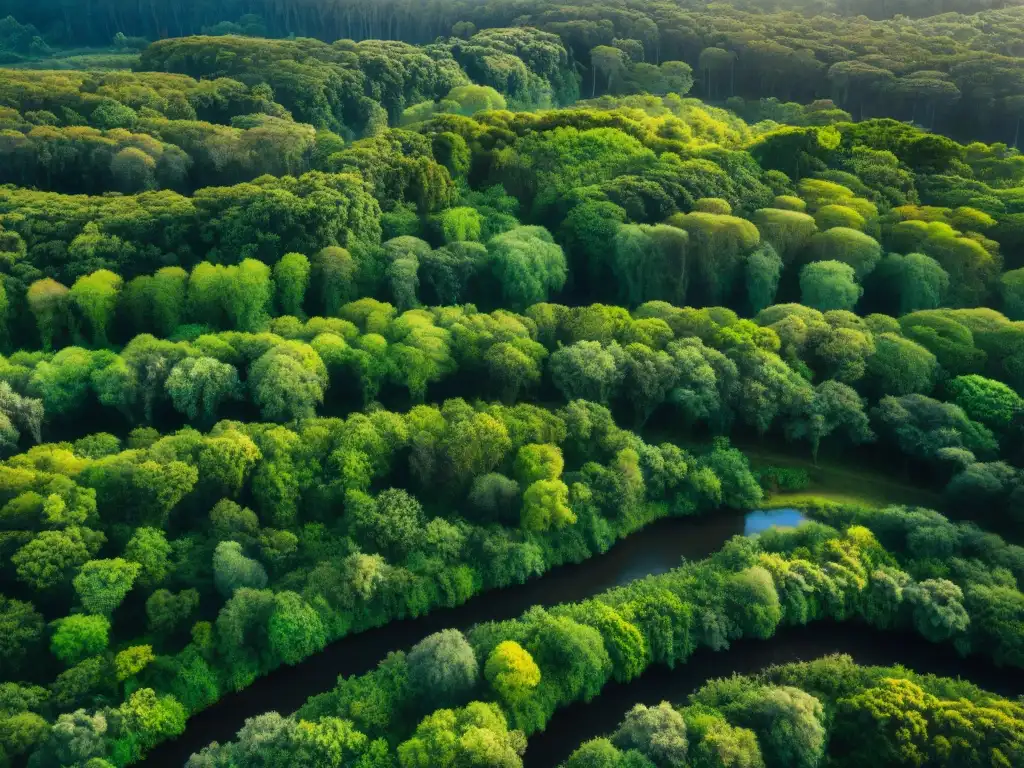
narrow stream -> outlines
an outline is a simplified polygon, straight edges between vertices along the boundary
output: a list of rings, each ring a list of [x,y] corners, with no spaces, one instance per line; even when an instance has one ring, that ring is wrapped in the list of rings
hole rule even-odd
[[[698,650],[686,663],[671,670],[663,666],[652,666],[640,677],[628,683],[611,683],[605,686],[600,695],[589,703],[579,702],[559,710],[549,722],[545,731],[531,736],[524,758],[524,768],[553,768],[561,764],[584,742],[613,733],[628,710],[636,704],[655,705],[663,701],[685,703],[686,697],[709,680],[735,674],[752,674],[772,665],[811,660],[833,653],[846,653],[859,664],[887,666],[899,664],[915,672],[954,678],[962,677],[984,689],[1009,697],[1024,695],[1024,671],[1014,668],[1001,668],[981,657],[960,658],[950,646],[932,644],[916,634],[885,632],[855,623],[819,622],[808,626],[781,630],[770,640],[741,640],[726,651]]]
[[[534,605],[546,606],[578,601],[645,576],[663,573],[679,565],[682,558],[698,560],[718,551],[733,535],[756,532],[769,524],[763,513],[745,513],[725,510],[694,518],[674,518],[661,520],[620,542],[607,553],[577,565],[562,566],[529,583],[483,594],[454,609],[439,609],[419,618],[397,621],[341,639],[294,667],[281,667],[240,692],[226,695],[217,703],[189,719],[185,733],[178,739],[160,744],[141,765],[182,767],[190,755],[213,741],[225,742],[232,739],[248,718],[271,710],[286,714],[296,711],[310,696],[332,689],[339,675],[349,676],[371,671],[389,652],[408,648],[430,634],[448,628],[466,629],[477,623],[517,617]],[[786,526],[799,521],[791,509],[768,512]]]

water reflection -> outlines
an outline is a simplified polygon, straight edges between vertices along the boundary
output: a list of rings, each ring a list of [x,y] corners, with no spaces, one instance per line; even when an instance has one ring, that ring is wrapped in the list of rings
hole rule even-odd
[[[744,535],[750,535],[762,532],[774,526],[783,527],[794,527],[807,520],[806,516],[799,510],[792,508],[781,508],[769,510],[760,510],[748,513],[745,518],[744,525]]]

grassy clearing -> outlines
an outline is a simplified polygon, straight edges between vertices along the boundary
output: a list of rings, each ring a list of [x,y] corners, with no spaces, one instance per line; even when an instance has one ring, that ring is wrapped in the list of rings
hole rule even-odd
[[[94,49],[82,49],[78,51],[66,52],[52,57],[40,58],[27,58],[21,61],[4,64],[5,68],[18,69],[49,70],[87,70],[94,71],[131,70],[139,61],[139,54],[134,52],[125,52],[116,50]]]
[[[893,474],[884,472],[855,459],[822,457],[815,464],[805,447],[800,448],[733,437],[732,445],[743,452],[754,469],[774,467],[781,468],[802,469],[809,475],[810,484],[801,491],[772,493],[759,507],[765,509],[785,507],[803,508],[816,506],[821,502],[859,505],[878,508],[896,504],[937,509],[941,503],[941,494],[938,490],[910,482]],[[710,442],[698,442],[679,438],[668,430],[648,430],[644,437],[653,443],[666,441],[675,443],[689,450],[700,452],[710,448]]]
[[[821,501],[879,507],[895,504],[935,507],[941,502],[941,496],[937,491],[912,484],[876,470],[853,463],[822,459],[816,464],[810,459],[772,447],[745,445],[736,445],[747,455],[754,468],[771,466],[804,469],[810,477],[810,485],[802,491],[773,493],[762,505],[767,508],[787,506],[800,507],[812,506]]]

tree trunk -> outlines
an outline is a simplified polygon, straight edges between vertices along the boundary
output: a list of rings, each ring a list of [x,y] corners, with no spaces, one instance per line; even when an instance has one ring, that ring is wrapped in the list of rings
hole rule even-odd
[[[1018,117],[1016,123],[1013,142],[1013,147],[1016,149],[1018,146],[1018,142],[1020,130],[1021,117]]]

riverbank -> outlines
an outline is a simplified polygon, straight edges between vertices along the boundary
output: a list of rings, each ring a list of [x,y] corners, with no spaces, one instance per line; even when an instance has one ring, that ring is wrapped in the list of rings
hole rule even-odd
[[[748,513],[733,511],[708,512],[698,517],[662,519],[618,542],[609,552],[581,563],[557,567],[532,582],[478,595],[456,608],[441,608],[419,618],[399,620],[343,638],[295,666],[281,667],[260,678],[241,692],[227,694],[212,706],[190,717],[186,731],[179,739],[158,745],[141,764],[148,766],[181,766],[190,755],[213,741],[231,740],[247,719],[271,710],[287,714],[298,709],[309,697],[330,689],[338,677],[362,674],[374,668],[390,652],[408,648],[434,632],[449,628],[464,629],[478,623],[516,617],[534,605],[547,606],[578,601],[646,576],[662,574],[680,564],[681,559],[700,559],[717,551],[732,536],[756,531],[747,527]],[[815,499],[875,506],[898,503],[926,507],[930,493],[908,483],[887,479],[858,467],[826,462],[817,464],[783,451],[745,446],[743,450],[755,467],[781,466],[806,469],[812,480],[807,490],[796,494],[772,494],[761,506],[765,509],[812,506]]]
[[[559,566],[532,582],[478,595],[458,607],[438,609],[419,618],[399,620],[343,638],[296,665],[279,668],[258,679],[242,691],[225,695],[210,707],[190,717],[186,731],[180,738],[157,745],[140,765],[181,768],[190,755],[213,741],[223,742],[231,740],[247,719],[271,710],[286,714],[296,711],[310,697],[331,689],[339,676],[347,677],[369,672],[392,651],[407,649],[431,634],[446,629],[466,629],[480,623],[517,617],[532,607],[577,602],[646,576],[664,574],[685,560],[701,559],[719,550],[732,536],[744,534],[747,513],[740,511],[718,511],[695,517],[662,519],[618,542],[607,552],[578,564]]]
[[[923,658],[942,659],[941,674],[959,675],[998,691],[1003,682],[1017,688],[1024,665],[1016,651],[1014,634],[988,619],[999,603],[1019,604],[1020,593],[975,594],[962,617],[942,625],[921,609],[922,601],[944,586],[933,580],[918,581],[910,574],[920,569],[921,561],[908,554],[903,539],[926,519],[936,526],[941,520],[922,512],[893,508],[863,513],[880,519],[892,548],[883,549],[862,527],[808,537],[796,531],[732,543],[710,558],[597,595],[590,600],[560,605],[549,611],[532,610],[513,620],[478,624],[462,636],[455,630],[387,660],[370,674],[342,679],[329,694],[312,698],[298,715],[316,724],[332,717],[352,720],[358,731],[408,749],[415,721],[444,703],[433,687],[407,686],[407,677],[435,667],[438,643],[452,644],[463,658],[489,664],[513,652],[536,662],[541,677],[511,700],[478,674],[476,664],[461,677],[458,699],[453,698],[450,679],[437,690],[448,691],[452,705],[467,701],[496,702],[513,726],[532,736],[542,731],[559,733],[560,709],[577,708],[574,720],[592,720],[578,703],[614,698],[615,681],[658,680],[672,670],[696,670],[700,678],[725,675],[740,664],[733,655],[744,637],[754,639],[754,648],[783,649],[782,657],[755,660],[754,668],[795,657],[789,628],[804,627],[810,649],[796,659],[853,649],[864,662],[891,664],[895,657],[864,655],[895,647],[914,663]],[[995,536],[984,540],[991,552],[977,552],[982,560],[972,578],[957,578],[964,592],[972,593],[990,583],[1000,561],[996,549],[1009,547]],[[251,728],[236,742],[207,751],[207,760],[228,762],[254,746]],[[862,628],[861,621],[885,629],[852,646],[821,643],[831,631],[848,644]],[[996,669],[993,662],[961,660],[952,649],[1013,665],[1011,670]],[[905,586],[890,599],[876,599],[886,581]],[[725,667],[717,670],[706,654],[695,655],[702,647],[723,655]],[[876,577],[871,569],[892,558],[898,561]],[[575,734],[564,746],[567,754],[581,740]],[[623,712],[617,710],[601,728],[613,726]],[[621,705],[628,708],[636,699],[635,688]],[[946,647],[933,656],[932,642]],[[904,634],[912,627],[922,639]]]
[[[883,666],[900,665],[917,673],[965,679],[991,692],[1010,697],[1019,696],[1024,689],[1024,670],[998,666],[982,657],[960,657],[950,645],[931,643],[914,633],[883,631],[869,627],[862,623],[821,621],[805,626],[782,629],[768,640],[744,639],[733,643],[728,651],[698,650],[687,663],[672,669],[662,666],[652,666],[641,676],[627,683],[609,682],[598,697],[589,702],[578,702],[559,710],[542,731],[531,736],[524,758],[524,768],[556,768],[582,743],[614,731],[629,709],[636,704],[655,705],[663,701],[679,703],[709,680],[737,674],[752,674],[772,665],[811,660],[835,653],[849,654],[857,664]]]
[[[690,704],[689,697],[724,678],[765,676],[771,679],[786,678],[792,664],[823,662],[817,670],[804,669],[804,679],[819,682],[821,691],[838,690],[828,671],[846,666],[837,662],[837,653],[849,658],[862,670],[880,670],[886,678],[914,678],[916,683],[947,699],[959,694],[944,694],[953,682],[950,676],[969,671],[972,683],[990,695],[1012,700],[1024,689],[1021,671],[996,667],[979,659],[960,659],[949,646],[932,645],[913,635],[884,633],[859,624],[818,624],[812,634],[805,628],[784,629],[769,641],[744,640],[734,644],[731,650],[716,653],[700,649],[685,667],[655,670],[627,684],[610,684],[600,698],[565,709],[550,721],[546,730],[530,739],[523,762],[525,768],[555,768],[589,740],[611,735],[636,705],[655,707],[665,701],[677,708]],[[836,698],[795,683],[790,676],[785,685],[797,685],[820,699],[828,711]],[[851,688],[842,687],[845,695],[857,686],[851,674]],[[1004,724],[1002,734],[1009,739],[1014,739]],[[830,751],[837,758],[844,751]],[[1005,711],[1009,719],[1016,713]],[[865,763],[852,763],[859,768]]]

